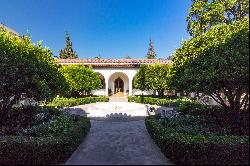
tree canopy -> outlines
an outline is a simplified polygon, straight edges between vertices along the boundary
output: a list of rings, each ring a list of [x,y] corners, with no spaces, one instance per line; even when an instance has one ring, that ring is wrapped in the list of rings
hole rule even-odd
[[[62,50],[60,50],[60,58],[65,59],[69,58],[73,59],[78,58],[78,56],[75,51],[73,51],[72,41],[71,43],[69,36],[67,31],[66,33],[66,45],[64,49]]]
[[[91,67],[86,67],[83,65],[69,65],[67,66],[62,66],[60,69],[60,70],[63,74],[65,76],[66,80],[69,85],[69,95],[74,96],[79,96],[80,93],[87,93],[91,90],[97,89],[101,87],[101,80],[99,76],[96,72],[93,71]]]
[[[189,10],[189,14],[187,18],[187,20],[188,24],[187,29],[191,36],[197,36],[202,34],[208,31],[212,26],[217,25],[223,23],[230,24],[234,22],[235,21],[243,19],[245,16],[249,16],[249,0],[193,0],[193,3]]]
[[[58,69],[59,67],[52,57],[52,52],[48,49],[46,47],[42,47],[42,43],[40,42],[36,45],[31,43],[31,39],[28,35],[22,37],[14,35],[2,28],[0,28],[0,92],[0,111],[9,111],[14,103],[21,98],[24,93],[28,97],[32,97],[38,100],[42,100],[54,97],[56,94],[60,94],[65,90],[66,86],[66,82],[63,76]]]
[[[173,62],[172,78],[171,85],[177,90],[184,90],[190,92],[194,91],[203,93],[211,96],[223,106],[228,109],[235,110],[239,110],[240,108],[247,109],[249,102],[249,58],[249,18],[245,17],[244,19],[235,22],[231,24],[223,24],[212,27],[209,31],[200,36],[195,37],[187,41],[183,42],[182,47],[176,50],[172,58]],[[221,93],[225,94],[229,103],[227,103],[222,99]]]
[[[134,87],[138,89],[145,90],[154,90],[159,92],[159,95],[163,95],[164,91],[169,89],[169,86],[170,72],[171,66],[170,65],[160,64],[157,63],[153,65],[142,65],[139,70],[134,79]]]

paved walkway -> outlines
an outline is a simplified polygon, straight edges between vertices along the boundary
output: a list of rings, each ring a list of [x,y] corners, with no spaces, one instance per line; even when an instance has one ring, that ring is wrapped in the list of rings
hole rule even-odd
[[[149,135],[146,129],[144,121],[144,117],[131,117],[127,118],[121,117],[116,117],[112,118],[102,118],[99,120],[95,118],[91,118],[91,127],[90,131],[84,141],[72,155],[66,163],[68,165],[109,165],[168,165],[172,164],[161,152]],[[108,102],[112,105],[116,103]]]
[[[83,142],[73,154],[70,158],[66,163],[67,165],[71,164],[74,165],[78,164],[85,165],[132,165],[167,165],[171,164],[167,158],[161,153],[159,148],[155,144],[147,132],[144,124],[144,120],[122,121],[114,121],[108,120],[104,121],[92,120],[91,121],[92,126],[90,132]]]
[[[128,98],[126,96],[116,97],[112,96],[110,97],[109,98],[109,102],[128,102]]]

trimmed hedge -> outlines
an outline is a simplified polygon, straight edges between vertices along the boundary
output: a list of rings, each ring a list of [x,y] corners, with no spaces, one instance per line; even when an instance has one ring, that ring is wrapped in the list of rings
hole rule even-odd
[[[91,126],[89,118],[79,117],[70,130],[58,136],[44,137],[15,136],[0,136],[0,165],[7,164],[15,165],[20,164],[34,164],[38,165],[55,164],[61,164],[65,162],[79,145],[87,134]]]
[[[128,101],[131,102],[142,103],[155,105],[168,106],[178,107],[183,106],[190,106],[188,107],[198,108],[202,107],[202,108],[206,107],[206,106],[199,103],[195,101],[185,98],[171,99],[167,98],[161,99],[163,98],[146,97],[139,96],[128,96]]]
[[[71,107],[73,106],[86,104],[98,102],[108,102],[109,100],[109,98],[105,96],[101,96],[99,97],[92,97],[76,98],[53,98],[55,99],[51,102],[47,104],[47,106],[62,107]]]
[[[164,127],[159,121],[157,116],[146,117],[145,121],[146,127],[149,133],[156,143],[161,149],[162,152],[176,164],[181,165],[241,165],[245,165],[249,164],[249,136],[237,136],[225,135],[225,136],[213,134],[201,135],[194,135],[186,133],[177,132],[175,128],[168,127]]]

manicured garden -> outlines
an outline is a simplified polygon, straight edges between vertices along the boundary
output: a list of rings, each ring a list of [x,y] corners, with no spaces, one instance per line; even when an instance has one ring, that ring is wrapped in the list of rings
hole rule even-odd
[[[214,127],[217,128],[216,124],[203,117],[197,117],[193,116],[187,117],[181,117],[169,119],[162,119],[156,116],[151,117],[147,117],[145,121],[147,129],[149,133],[164,154],[173,161],[176,165],[245,165],[249,164],[249,136],[245,136],[231,135],[226,131],[222,129],[214,130]]]
[[[249,165],[249,19],[247,10],[250,4],[246,1],[226,1],[222,3],[221,1],[193,1],[187,19],[188,25],[187,29],[191,36],[189,40],[183,41],[181,47],[175,50],[171,58],[173,66],[155,65],[154,67],[147,65],[141,67],[134,80],[135,87],[144,90],[148,90],[152,89],[158,92],[162,97],[158,98],[142,96],[133,97],[129,97],[129,102],[135,102],[160,105],[174,108],[179,114],[165,117],[158,116],[147,117],[145,122],[148,131],[157,144],[165,155],[172,160],[175,164],[202,165],[206,164],[211,165]],[[182,98],[176,99],[164,98],[164,90],[173,90],[180,93],[190,93],[192,92],[201,93],[211,97],[219,106],[203,105],[193,100]],[[242,14],[237,17],[225,17],[225,13],[236,16],[238,11]],[[235,11],[232,11],[229,6],[234,7]],[[239,9],[235,6],[241,6]]]
[[[101,82],[97,73],[93,72],[92,68],[79,65],[71,65],[63,67],[55,62],[52,52],[47,48],[42,46],[42,43],[33,44],[29,35],[23,36],[14,35],[0,26],[0,72],[1,70],[0,84],[0,164],[64,164],[65,162],[84,139],[91,127],[89,118],[84,117],[72,116],[61,107],[67,107],[95,102],[101,102],[108,101],[108,98],[90,96],[89,92],[101,86]],[[22,105],[20,101],[32,99],[35,104],[26,104]],[[56,99],[57,95],[64,96]]]
[[[63,164],[70,156],[83,140],[87,134],[90,128],[90,119],[83,117],[74,117],[67,114],[63,111],[53,108],[49,107],[29,106],[20,108],[16,108],[12,110],[12,115],[4,121],[1,121],[0,140],[0,164]]]
[[[129,102],[134,102],[161,105],[174,107],[174,110],[178,112],[178,116],[163,117],[159,114],[155,116],[147,117],[145,121],[146,126],[149,133],[164,154],[176,164],[184,165],[186,164],[190,165],[205,164],[241,165],[249,163],[249,111],[240,111],[242,112],[224,110],[223,107],[217,106],[212,106],[204,105],[192,100],[184,98],[174,99],[169,99],[167,98],[163,99],[157,98],[136,96],[138,97],[129,97]]]

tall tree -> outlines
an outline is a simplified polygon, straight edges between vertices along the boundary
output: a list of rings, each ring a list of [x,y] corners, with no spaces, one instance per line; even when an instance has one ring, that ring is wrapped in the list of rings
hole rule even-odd
[[[249,16],[249,0],[193,0],[193,3],[189,10],[189,14],[187,18],[188,25],[187,26],[187,30],[190,34],[192,36],[196,36],[201,35],[208,31],[212,26],[223,23],[229,24],[234,22],[235,21],[243,19],[245,16]]]
[[[150,38],[149,49],[147,55],[147,59],[155,59],[156,58],[156,54],[154,48],[154,44],[152,40]]]
[[[249,107],[249,18],[247,17],[230,25],[224,24],[212,27],[209,31],[200,36],[195,37],[183,43],[181,48],[177,49],[172,59],[174,61],[171,79],[172,84],[175,90],[191,92],[200,92],[211,96],[227,110],[239,111],[240,109],[247,110]],[[226,96],[227,100],[224,100],[224,95]]]
[[[29,36],[20,37],[9,32],[2,28],[0,28],[0,115],[1,121],[4,121],[3,118],[11,114],[11,109],[13,105],[17,101],[21,99],[24,93],[28,98],[33,98],[37,100],[42,100],[52,98],[57,94],[61,94],[67,87],[66,81],[62,74],[59,71],[59,66],[52,57],[52,52],[45,47],[42,47],[42,43],[40,42],[36,45],[32,44]]]
[[[60,53],[60,58],[65,59],[69,58],[73,59],[78,58],[78,56],[74,50],[73,52],[72,42],[71,42],[67,31],[66,34],[66,47],[62,50],[61,48]]]

